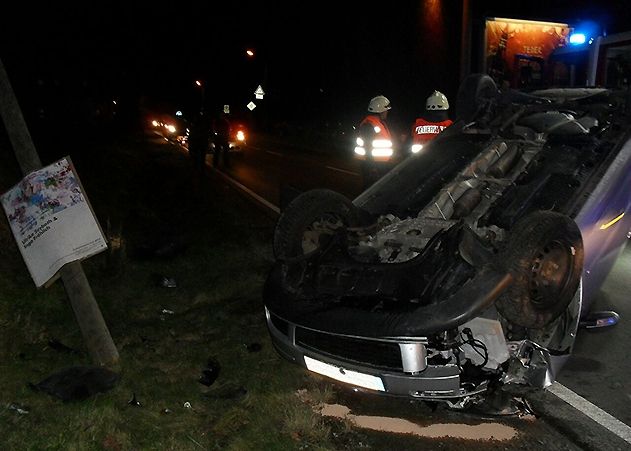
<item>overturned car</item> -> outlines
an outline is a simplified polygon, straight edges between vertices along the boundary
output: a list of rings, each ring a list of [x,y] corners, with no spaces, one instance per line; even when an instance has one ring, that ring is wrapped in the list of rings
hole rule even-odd
[[[543,90],[529,93],[498,90],[489,76],[474,74],[463,81],[458,96],[459,120],[419,153],[409,157],[351,202],[339,193],[324,189],[305,192],[290,202],[277,223],[274,239],[275,264],[266,282],[264,294],[267,322],[274,346],[282,356],[311,370],[361,389],[431,401],[442,401],[457,409],[481,402],[488,394],[549,386],[571,353],[580,320],[589,310],[589,305],[623,248],[630,225],[631,179],[631,107],[628,93],[596,88]]]

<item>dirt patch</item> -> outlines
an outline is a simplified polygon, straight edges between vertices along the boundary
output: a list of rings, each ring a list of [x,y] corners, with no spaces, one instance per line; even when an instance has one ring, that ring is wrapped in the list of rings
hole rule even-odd
[[[458,423],[443,423],[421,426],[411,421],[401,418],[378,416],[353,415],[348,407],[338,404],[322,404],[313,409],[325,416],[348,420],[357,427],[379,431],[413,435],[426,438],[434,438],[445,437],[468,440],[491,440],[504,441],[514,439],[517,435],[517,430],[509,426],[497,423],[482,423],[475,425],[470,425]]]

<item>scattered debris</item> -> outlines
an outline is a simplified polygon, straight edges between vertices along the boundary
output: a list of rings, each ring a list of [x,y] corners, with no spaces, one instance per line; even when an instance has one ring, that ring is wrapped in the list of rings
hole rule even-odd
[[[530,416],[537,417],[529,403],[525,398],[514,396],[509,393],[499,390],[494,391],[496,392],[490,393],[482,402],[475,404],[470,411],[483,415],[504,416],[516,416],[521,417]]]
[[[159,286],[167,288],[176,288],[177,286],[176,280],[174,278],[165,276],[159,276]]]
[[[206,368],[202,370],[202,374],[198,381],[202,384],[206,386],[210,386],[215,382],[219,375],[221,368],[219,362],[215,358],[210,357],[207,362]]]
[[[262,345],[259,343],[255,342],[245,346],[248,352],[258,352],[262,349]]]
[[[25,415],[30,413],[29,412],[28,408],[14,403],[10,403],[7,407],[8,410],[12,410],[16,412],[21,415]]]
[[[161,312],[163,314],[168,314],[173,315],[175,312],[171,310],[166,309],[162,309]]]
[[[37,391],[42,391],[58,398],[65,402],[85,399],[97,393],[106,392],[113,388],[120,378],[119,374],[108,369],[95,366],[74,366],[59,371],[53,374],[36,384],[28,383],[29,387]]]
[[[187,401],[183,405],[183,407],[188,409],[192,409],[192,407],[191,403]]]
[[[162,410],[163,415],[164,414],[169,414],[173,412],[168,408],[166,408]]]
[[[138,407],[140,407],[142,406],[141,402],[137,399],[135,392],[133,392],[132,397],[128,402],[127,404],[130,405]]]

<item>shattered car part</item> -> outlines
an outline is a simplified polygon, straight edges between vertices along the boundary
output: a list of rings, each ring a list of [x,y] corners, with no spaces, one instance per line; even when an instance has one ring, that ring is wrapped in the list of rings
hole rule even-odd
[[[217,379],[220,373],[221,367],[219,363],[215,358],[212,357],[208,359],[206,366],[202,371],[202,375],[199,377],[198,382],[206,386],[212,385]]]
[[[137,399],[135,392],[133,394],[132,392],[132,397],[128,402],[127,404],[133,406],[138,407],[142,407],[142,403]]]
[[[544,90],[533,93],[500,92],[489,77],[476,74],[465,79],[458,97],[460,119],[419,153],[411,156],[352,201],[331,190],[312,190],[297,196],[284,210],[275,229],[274,246],[276,261],[265,284],[264,297],[268,329],[279,354],[313,371],[359,388],[430,401],[442,401],[457,409],[481,403],[492,393],[550,386],[571,353],[580,319],[586,316],[590,304],[623,247],[630,227],[631,126],[629,94],[606,89]]]
[[[20,415],[25,415],[29,414],[29,409],[23,406],[13,403],[11,403],[7,405],[7,409],[10,410],[14,411]]]
[[[58,398],[65,402],[70,401],[84,400],[98,393],[103,393],[112,389],[120,379],[119,374],[106,368],[95,366],[74,366],[57,371],[38,383],[29,383],[29,387],[36,391],[41,391]]]

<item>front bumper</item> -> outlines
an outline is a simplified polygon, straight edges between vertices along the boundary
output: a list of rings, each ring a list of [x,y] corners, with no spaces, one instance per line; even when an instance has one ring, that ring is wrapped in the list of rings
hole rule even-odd
[[[428,400],[454,400],[484,392],[486,388],[486,382],[476,387],[461,387],[459,368],[455,364],[429,365],[420,372],[405,372],[403,367],[406,357],[403,349],[406,344],[423,342],[425,338],[387,339],[379,339],[332,334],[305,328],[281,319],[266,309],[267,324],[273,344],[281,356],[306,368],[350,385],[357,389],[368,390],[394,396],[410,397]],[[314,368],[313,360],[323,364]]]

